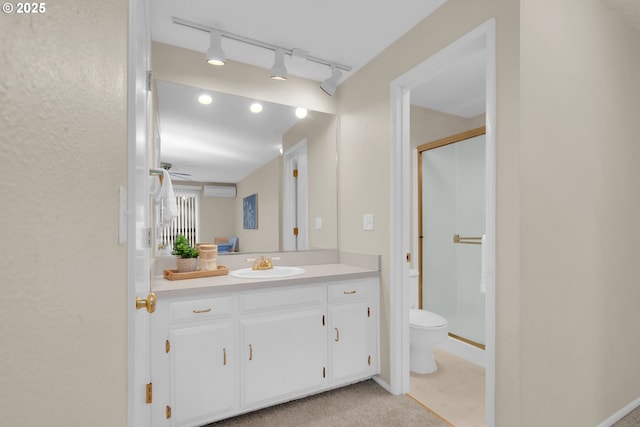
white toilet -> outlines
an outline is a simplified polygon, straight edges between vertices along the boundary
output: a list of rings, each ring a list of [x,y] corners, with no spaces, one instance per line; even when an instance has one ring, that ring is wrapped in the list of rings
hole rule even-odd
[[[448,323],[446,319],[439,315],[425,310],[418,309],[418,270],[410,270],[411,309],[409,314],[410,322],[410,370],[415,373],[422,374],[428,374],[436,371],[437,367],[433,353],[433,348],[447,339],[448,335]]]

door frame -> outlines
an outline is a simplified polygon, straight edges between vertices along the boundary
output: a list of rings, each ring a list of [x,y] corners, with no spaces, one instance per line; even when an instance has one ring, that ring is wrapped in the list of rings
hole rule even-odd
[[[126,208],[123,215],[126,219],[127,263],[127,318],[128,322],[127,369],[128,373],[127,396],[127,427],[149,427],[151,423],[151,407],[146,402],[145,396],[146,384],[150,383],[150,317],[146,310],[137,310],[136,305],[136,297],[146,298],[150,288],[149,260],[150,256],[149,175],[149,157],[148,148],[150,112],[150,95],[147,87],[148,71],[150,67],[150,8],[149,0],[129,0],[129,28],[128,45],[127,96],[128,185]]]
[[[485,426],[491,427],[495,426],[495,256],[496,168],[496,126],[496,62],[495,19],[492,18],[463,36],[391,82],[391,135],[390,176],[391,180],[390,209],[390,260],[389,272],[390,294],[390,389],[393,394],[403,394],[409,391],[410,380],[409,357],[410,352],[409,329],[409,265],[407,257],[411,250],[410,222],[411,216],[410,169],[410,94],[412,89],[427,81],[445,65],[464,53],[478,38],[484,38],[486,45],[486,196],[486,292],[486,335]]]
[[[306,137],[292,147],[285,151],[283,164],[284,166],[284,183],[282,240],[283,244],[283,250],[303,250],[308,248],[308,202],[307,198],[308,168],[307,160],[308,158],[308,142]],[[297,165],[298,174],[295,179],[292,173],[291,161],[295,158]],[[293,235],[292,231],[294,227],[298,227],[298,233],[297,237]]]

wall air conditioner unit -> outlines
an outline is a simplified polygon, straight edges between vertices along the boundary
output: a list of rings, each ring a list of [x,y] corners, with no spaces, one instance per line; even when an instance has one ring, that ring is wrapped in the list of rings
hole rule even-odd
[[[207,197],[230,198],[236,198],[236,187],[234,186],[210,185],[206,185],[208,186],[204,186],[204,196]]]

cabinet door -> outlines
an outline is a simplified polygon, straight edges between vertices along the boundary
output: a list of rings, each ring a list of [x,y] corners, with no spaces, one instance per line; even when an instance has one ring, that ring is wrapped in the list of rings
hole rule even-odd
[[[328,333],[329,341],[329,377],[332,382],[358,377],[370,372],[375,349],[370,343],[369,332],[371,325],[369,304],[365,301],[329,306],[329,329]]]
[[[242,404],[248,406],[259,406],[301,392],[314,390],[324,384],[324,375],[326,364],[326,331],[323,321],[324,317],[321,308],[303,311],[259,316],[241,321],[243,370]]]
[[[170,331],[171,394],[172,410],[171,422],[173,426],[200,425],[213,418],[217,414],[233,408],[236,393],[233,360],[233,333],[232,320],[215,322],[197,326],[174,329]]]

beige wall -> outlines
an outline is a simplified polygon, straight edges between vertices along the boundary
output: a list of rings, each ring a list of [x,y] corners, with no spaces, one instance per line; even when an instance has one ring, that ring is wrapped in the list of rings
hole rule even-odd
[[[640,343],[637,338],[640,324],[638,242],[640,238],[640,175],[639,160],[640,110],[640,32],[625,24],[597,0],[522,0],[521,145],[521,312],[521,417],[523,426],[594,426],[640,396]]]
[[[412,148],[416,148],[421,145],[480,127],[485,126],[485,118],[484,114],[470,118],[465,118],[437,111],[430,109],[412,105],[410,111],[410,143]]]
[[[1,14],[0,21],[0,156],[2,160],[0,232],[3,242],[0,246],[1,291],[0,300],[0,424],[7,426],[105,426],[126,426],[127,419],[127,247],[118,245],[118,187],[127,185],[127,102],[126,97],[128,34],[128,2],[109,0],[100,2],[70,1],[47,2],[47,12],[42,15]]]
[[[282,161],[280,156],[273,160],[237,184],[236,211],[236,220],[235,224],[236,234],[239,238],[239,251],[268,251],[279,250],[273,242],[279,242],[280,236],[280,215],[281,201],[280,196]],[[257,193],[258,228],[245,230],[243,226],[243,198]]]
[[[339,220],[340,226],[339,245],[341,250],[382,254],[381,320],[382,324],[381,349],[382,364],[381,377],[389,381],[389,301],[391,287],[398,284],[389,284],[389,226],[390,82],[444,47],[492,17],[496,17],[497,37],[497,72],[499,77],[497,92],[497,154],[499,182],[497,186],[498,210],[497,244],[498,248],[497,345],[497,416],[500,426],[517,426],[519,422],[519,379],[518,304],[519,300],[518,277],[518,142],[519,138],[518,117],[519,95],[518,85],[519,59],[519,11],[518,2],[503,0],[490,1],[450,0],[431,16],[427,18],[344,83],[338,91],[341,126],[339,145]],[[361,226],[363,213],[374,213],[375,231],[363,231]]]
[[[236,212],[236,200],[233,198],[225,198],[207,197],[201,196],[200,227],[200,240],[204,242],[213,242],[215,237],[231,237],[235,235],[235,225],[236,217],[240,214]]]
[[[337,173],[336,128],[337,120],[334,115],[315,112],[311,112],[307,118],[299,122],[283,135],[283,147],[285,151],[306,138],[307,142],[308,182],[307,188],[308,200],[308,249],[337,249]],[[315,229],[315,217],[321,217],[323,227],[319,230]]]

